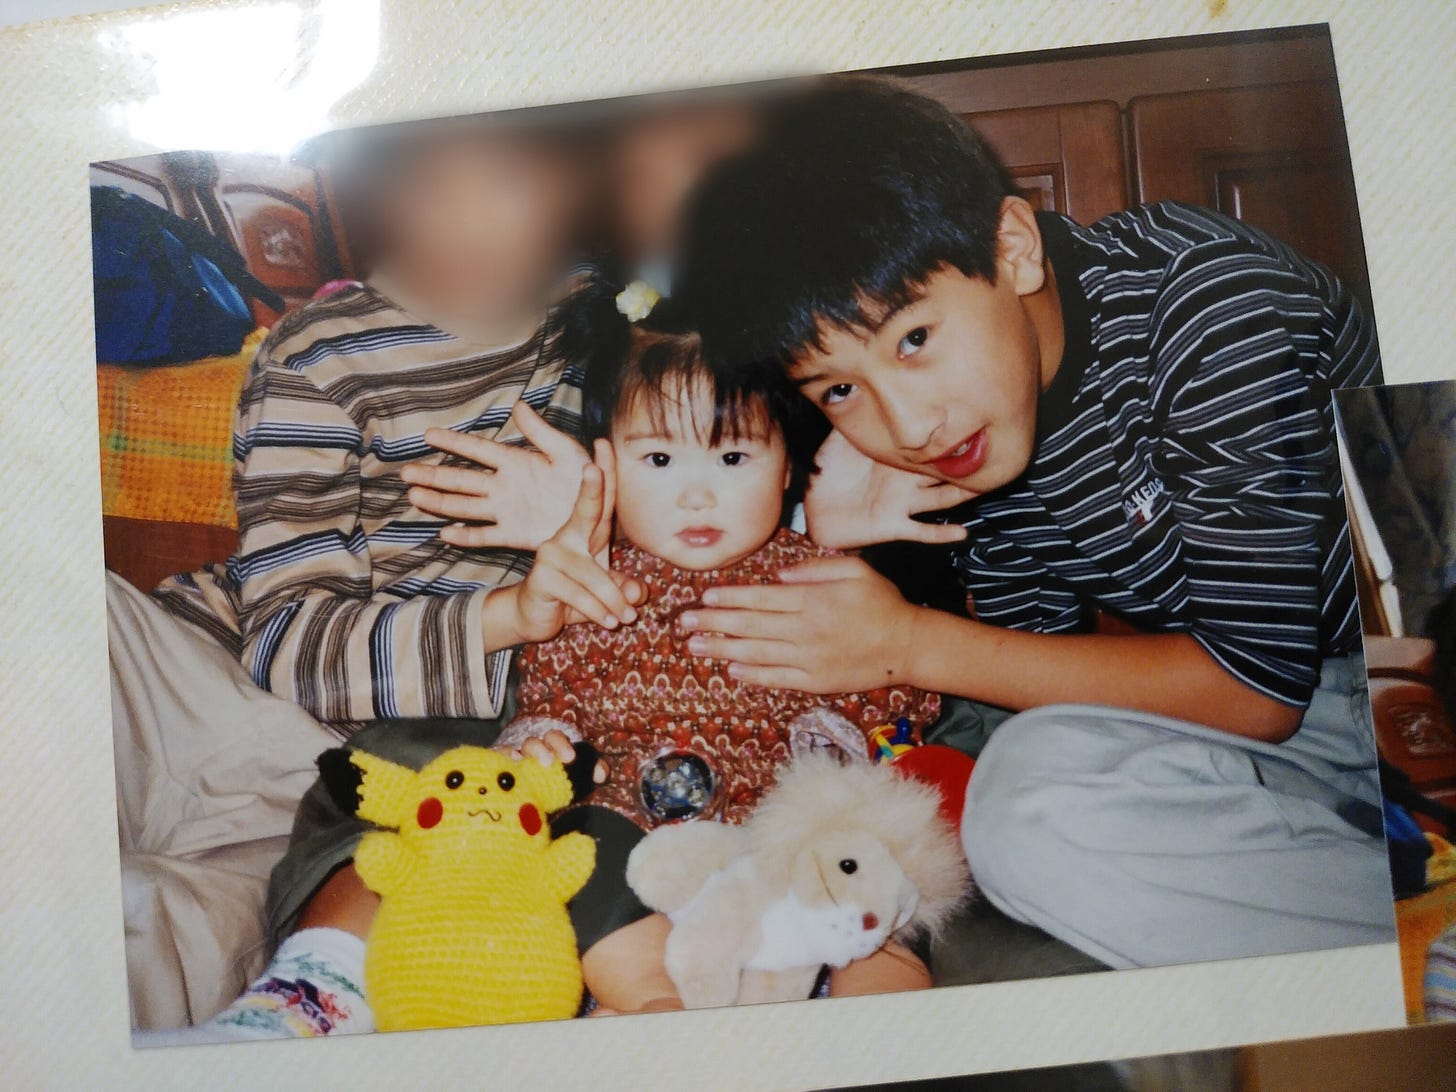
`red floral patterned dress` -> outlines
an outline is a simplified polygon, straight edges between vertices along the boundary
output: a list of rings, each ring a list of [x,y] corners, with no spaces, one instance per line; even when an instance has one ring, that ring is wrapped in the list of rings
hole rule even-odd
[[[684,571],[629,544],[613,549],[613,568],[640,581],[648,592],[636,623],[613,630],[585,624],[572,626],[552,641],[526,648],[519,659],[520,679],[518,718],[545,717],[565,722],[601,751],[610,768],[609,779],[590,798],[646,826],[639,795],[641,766],[666,749],[687,751],[706,760],[723,785],[715,812],[734,822],[741,820],[772,782],[774,770],[789,758],[796,716],[825,708],[843,716],[866,737],[875,728],[905,716],[917,729],[933,721],[940,711],[939,696],[909,687],[891,687],[865,693],[825,696],[748,685],[728,677],[725,662],[691,656],[675,620],[686,609],[699,603],[703,590],[715,586],[774,583],[780,570],[814,557],[834,555],[787,528],[753,555],[727,568],[703,572]]]

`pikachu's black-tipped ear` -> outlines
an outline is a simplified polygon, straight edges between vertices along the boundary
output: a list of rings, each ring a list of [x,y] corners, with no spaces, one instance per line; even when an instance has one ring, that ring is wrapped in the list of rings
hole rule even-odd
[[[565,767],[572,790],[572,803],[579,803],[589,795],[595,787],[595,769],[600,759],[600,753],[592,744],[577,741],[574,745],[574,757]]]
[[[350,760],[351,752],[349,748],[333,748],[322,753],[317,760],[322,782],[331,799],[340,810],[351,815],[356,814],[361,803],[360,790],[364,772]]]

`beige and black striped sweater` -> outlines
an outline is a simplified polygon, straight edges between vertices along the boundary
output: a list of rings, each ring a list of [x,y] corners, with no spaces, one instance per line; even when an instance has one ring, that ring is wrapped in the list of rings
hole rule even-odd
[[[581,371],[561,359],[556,340],[543,329],[522,344],[502,349],[473,345],[409,314],[372,288],[358,285],[310,304],[279,323],[260,349],[243,387],[234,428],[234,482],[240,525],[240,550],[225,564],[172,578],[156,594],[172,611],[205,628],[236,652],[257,683],[344,730],[362,721],[390,717],[486,717],[501,710],[510,652],[486,655],[481,604],[492,589],[521,580],[532,557],[521,551],[460,549],[438,540],[441,521],[412,508],[397,470],[409,461],[447,458],[423,443],[426,428],[444,427],[523,445],[508,415],[523,398],[556,429],[579,432]]]

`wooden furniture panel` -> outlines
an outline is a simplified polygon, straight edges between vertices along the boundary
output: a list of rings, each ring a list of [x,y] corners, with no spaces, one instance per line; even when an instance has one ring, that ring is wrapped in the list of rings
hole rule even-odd
[[[1430,680],[1401,675],[1379,676],[1371,674],[1370,695],[1378,748],[1382,757],[1403,771],[1418,791],[1447,807],[1456,809],[1456,733]],[[1438,825],[1422,815],[1416,813],[1415,820],[1426,829],[1438,829]]]
[[[1139,97],[1132,100],[1127,110],[1132,169],[1131,196],[1138,203],[1172,199],[1218,209],[1264,230],[1334,269],[1356,292],[1368,299],[1368,276],[1338,89],[1333,80]]]
[[[1022,195],[1038,210],[1058,211],[1086,225],[1127,205],[1127,191],[1124,174],[1125,155],[1120,111],[1114,102],[1091,102],[963,114],[1001,158]]]
[[[202,198],[218,235],[228,238],[245,257],[250,272],[284,298],[288,311],[306,302],[320,285],[343,274],[334,239],[334,229],[318,174],[313,169],[262,156],[230,154],[214,157],[214,174]],[[275,316],[260,314],[260,323],[270,323]]]
[[[1173,38],[1025,54],[947,61],[879,69],[941,102],[958,114],[1107,99],[1123,107],[1136,96],[1335,78],[1334,54],[1327,26],[1306,26],[1193,39]]]
[[[1456,808],[1456,732],[1433,678],[1437,670],[1435,641],[1417,637],[1393,637],[1367,633],[1364,640],[1371,702],[1378,748],[1382,757],[1408,775],[1414,788],[1445,806]],[[1438,830],[1440,825],[1417,813],[1414,819],[1426,829]]]
[[[187,152],[136,157],[122,161],[105,161],[92,164],[90,170],[90,184],[98,186],[115,186],[186,219],[208,226],[195,195],[191,177],[197,157]]]
[[[194,570],[210,563],[226,561],[237,548],[238,534],[236,529],[211,525],[134,519],[126,517],[103,515],[103,544],[106,567],[144,591],[150,591],[171,575]]]

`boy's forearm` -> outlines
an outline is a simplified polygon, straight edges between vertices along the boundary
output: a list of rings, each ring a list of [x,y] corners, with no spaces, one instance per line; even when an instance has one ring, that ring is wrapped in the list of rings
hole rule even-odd
[[[905,670],[905,681],[928,690],[953,694],[1016,710],[1063,702],[1099,704],[1140,710],[1188,720],[1247,737],[1282,743],[1297,727],[1303,712],[1250,689],[1224,670],[1195,639],[1185,634],[1117,635],[1047,635],[1000,628],[928,608],[917,608],[911,656]]]

